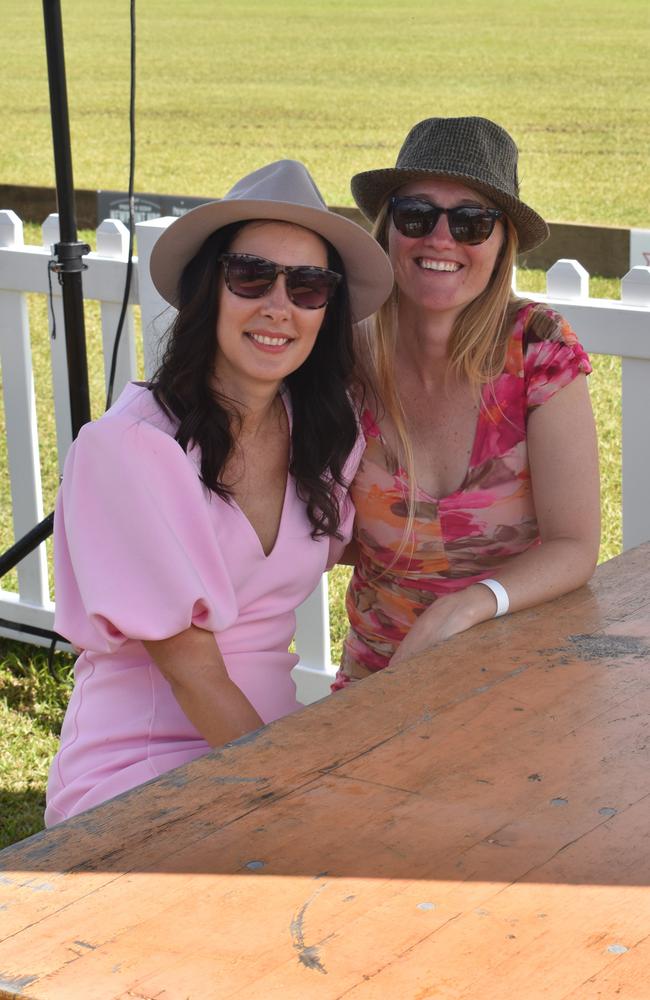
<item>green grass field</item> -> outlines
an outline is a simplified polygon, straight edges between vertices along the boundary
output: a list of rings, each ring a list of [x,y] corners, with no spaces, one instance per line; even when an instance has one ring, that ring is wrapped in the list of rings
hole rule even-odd
[[[650,78],[650,23],[646,0],[629,0],[615,7],[604,1],[460,0],[454,7],[422,2],[322,0],[312,5],[300,0],[242,0],[237,6],[221,0],[150,0],[138,4],[137,191],[220,196],[244,172],[280,156],[298,157],[310,166],[329,204],[350,204],[349,177],[355,171],[393,164],[402,139],[413,122],[430,115],[483,114],[504,124],[520,143],[522,194],[548,219],[629,226],[649,226],[647,155],[650,143],[647,95]],[[128,3],[106,0],[101,6],[62,0],[76,186],[125,189],[128,175]],[[69,688],[70,659],[58,656],[53,677],[38,650],[0,640],[0,847],[40,829],[44,782]],[[53,185],[53,164],[41,5],[0,0],[4,45],[1,68],[5,140],[0,151],[0,183]],[[601,560],[620,551],[620,365],[615,358],[597,358],[590,382],[600,437],[604,526]],[[29,296],[46,509],[53,504],[57,480],[44,301]],[[94,415],[101,413],[103,395],[97,306],[86,308]],[[331,575],[333,656],[336,660],[345,628],[342,598],[348,571],[340,567]],[[13,540],[6,476],[0,475],[0,548]],[[617,298],[619,283],[593,278],[592,294]],[[521,289],[542,290],[543,274],[528,271],[520,280]],[[2,408],[0,404],[0,473],[6,468]],[[28,227],[27,242],[41,242],[36,227]],[[2,583],[15,587],[15,574]]]
[[[521,147],[522,194],[549,220],[648,226],[647,167],[650,132],[647,98],[650,75],[650,19],[646,0],[629,0],[613,5],[604,0],[461,0],[453,5],[421,0],[317,0],[239,0],[146,0],[137,4],[137,190],[218,197],[244,172],[285,155],[305,160],[330,204],[351,204],[348,181],[354,171],[392,165],[403,136],[413,123],[426,116],[478,114],[493,118],[510,130]],[[128,175],[128,3],[106,0],[101,5],[62,0],[75,178],[78,187],[125,189]],[[1,74],[5,128],[0,156],[0,183],[53,184],[53,170],[41,4],[0,0],[4,42]]]

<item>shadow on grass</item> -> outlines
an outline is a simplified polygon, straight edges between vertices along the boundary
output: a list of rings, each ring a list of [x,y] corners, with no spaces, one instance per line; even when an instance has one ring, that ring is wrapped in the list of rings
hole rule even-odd
[[[0,788],[0,850],[34,834],[43,829],[43,814],[45,806],[45,798],[44,791],[39,788],[29,788],[21,791],[8,791]]]
[[[57,651],[50,664],[47,649],[2,638],[0,642],[0,705],[2,713],[2,755],[0,759],[0,850],[43,829],[43,815],[45,800],[45,773],[56,748],[56,741],[72,686],[72,656]]]

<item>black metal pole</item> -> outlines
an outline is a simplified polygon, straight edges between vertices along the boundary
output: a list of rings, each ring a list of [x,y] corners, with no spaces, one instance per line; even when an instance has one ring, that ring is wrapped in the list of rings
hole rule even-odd
[[[0,559],[0,579],[12,569],[41,543],[47,539],[53,530],[54,513],[50,513],[47,517],[40,522],[11,547],[3,553]]]
[[[43,5],[50,99],[58,210],[60,229],[60,242],[54,246],[54,268],[58,273],[62,291],[67,357],[72,431],[72,437],[76,437],[82,425],[90,420],[90,401],[86,352],[82,286],[83,256],[90,248],[77,240],[74,193],[60,0],[43,0]]]
[[[75,439],[82,425],[90,420],[90,400],[86,351],[82,285],[83,255],[89,252],[89,246],[77,240],[73,178],[60,0],[43,0],[43,5],[56,182],[57,202],[60,230],[60,240],[54,247],[54,259],[50,267],[57,273],[62,290],[72,434]],[[49,515],[0,556],[0,578],[13,568],[51,534],[53,529],[53,513]]]

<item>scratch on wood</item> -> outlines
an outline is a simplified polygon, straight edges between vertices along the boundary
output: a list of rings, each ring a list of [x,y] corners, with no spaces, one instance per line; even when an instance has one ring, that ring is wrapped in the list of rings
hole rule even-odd
[[[73,943],[87,949],[91,950],[95,950],[99,946],[94,945],[82,940],[75,940]]]
[[[259,784],[268,783],[269,778],[263,777],[251,777],[229,776],[222,776],[219,775],[211,777],[211,781],[216,784],[236,784],[255,783]]]
[[[153,995],[148,993],[146,994],[129,989],[124,995],[127,998],[132,998],[132,1000],[157,1000],[164,995],[166,991],[164,989]]]
[[[6,869],[15,868],[12,855],[15,849],[19,849],[21,856],[21,866],[27,866],[48,859],[64,842],[67,831],[44,830],[21,842],[6,849],[1,853],[0,868]],[[0,882],[13,885],[12,881],[0,876]]]
[[[35,879],[30,879],[20,884],[20,887],[28,888],[35,892],[41,892],[45,891],[52,892],[56,888],[50,883],[45,882],[34,884]]]
[[[318,946],[306,946],[304,936],[304,920],[307,909],[328,884],[326,883],[316,890],[303,905],[291,921],[290,928],[293,946],[298,952],[298,961],[307,968],[314,969],[326,975],[327,971],[320,960]]]
[[[642,639],[634,636],[616,635],[605,635],[576,634],[567,636],[572,648],[562,647],[540,650],[541,654],[572,654],[587,662],[591,662],[611,659],[616,660],[627,657],[633,659],[650,659],[650,646]],[[566,656],[560,660],[561,665],[566,665],[570,661]]]
[[[0,973],[0,988],[9,993],[17,995],[21,993],[25,988],[36,982],[38,976],[10,977],[6,976]]]
[[[626,656],[635,659],[650,659],[650,646],[640,638],[632,636],[614,635],[591,636],[581,634],[568,637],[574,646],[576,646],[582,658],[589,660],[612,657],[617,658]]]
[[[342,762],[340,760],[336,760],[329,764],[322,767],[318,768],[318,773],[326,774],[335,769],[341,766]]]
[[[160,786],[171,788],[181,788],[187,785],[189,779],[186,773],[182,772],[178,773],[174,770],[160,776],[157,780]]]
[[[246,745],[255,742],[258,738],[267,729],[267,725],[257,729],[236,739],[224,744],[224,748],[236,747]]]
[[[165,808],[148,813],[146,817],[149,823],[154,823],[167,817],[179,812],[181,808],[177,806],[175,807],[171,807]]]

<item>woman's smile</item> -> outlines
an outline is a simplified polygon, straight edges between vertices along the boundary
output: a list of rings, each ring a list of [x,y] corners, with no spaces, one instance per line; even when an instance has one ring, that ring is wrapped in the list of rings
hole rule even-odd
[[[455,261],[447,260],[438,260],[427,257],[420,257],[416,259],[419,267],[426,270],[432,270],[438,272],[456,273],[463,265]]]
[[[274,353],[280,352],[291,343],[291,338],[281,334],[273,333],[269,331],[247,331],[246,335],[257,348]]]

